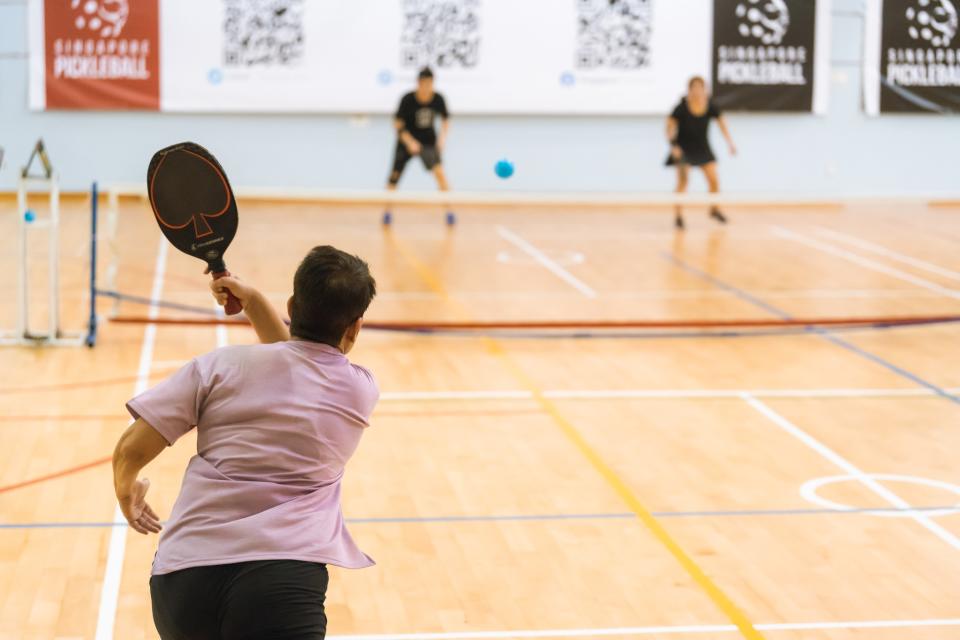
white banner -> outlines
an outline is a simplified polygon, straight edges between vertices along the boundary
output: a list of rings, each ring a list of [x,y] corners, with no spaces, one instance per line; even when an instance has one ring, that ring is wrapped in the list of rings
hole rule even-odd
[[[437,86],[457,113],[574,113],[631,114],[668,112],[683,91],[688,76],[709,73],[711,6],[710,0],[465,0],[331,0],[320,2],[289,0],[285,2],[161,0],[161,109],[175,111],[312,111],[389,113],[401,94],[412,88],[418,68],[431,64],[437,76]],[[257,16],[257,5],[288,7],[286,17],[273,20]]]

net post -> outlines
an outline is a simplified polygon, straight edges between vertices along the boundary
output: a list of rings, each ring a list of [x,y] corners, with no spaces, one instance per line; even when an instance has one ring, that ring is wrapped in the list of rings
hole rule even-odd
[[[97,335],[97,317],[96,313],[97,291],[97,258],[98,236],[98,183],[94,181],[91,187],[91,230],[89,288],[89,312],[88,331],[85,341],[86,346],[91,348],[95,346]]]
[[[116,238],[118,230],[119,216],[119,201],[120,195],[118,186],[114,185],[106,188],[107,199],[107,211],[105,221],[105,233],[107,240],[106,248],[110,257],[106,266],[104,290],[117,291],[116,279],[118,268],[117,242]],[[119,315],[120,300],[115,298],[108,316],[113,317]]]

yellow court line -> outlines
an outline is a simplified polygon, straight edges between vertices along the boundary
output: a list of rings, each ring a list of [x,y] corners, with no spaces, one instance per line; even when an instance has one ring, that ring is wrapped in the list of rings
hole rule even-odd
[[[739,630],[743,637],[752,640],[764,640],[763,636],[741,610],[706,574],[670,535],[666,529],[639,500],[627,484],[587,441],[575,426],[563,416],[557,407],[512,359],[500,343],[488,336],[483,338],[491,352],[499,357],[522,385],[528,389],[546,413],[550,415],[570,442],[577,448],[637,517],[669,552],[694,581]],[[424,282],[462,315],[469,319],[469,311],[452,299],[441,281],[430,267],[425,264],[389,230],[388,240],[402,255],[417,272]]]

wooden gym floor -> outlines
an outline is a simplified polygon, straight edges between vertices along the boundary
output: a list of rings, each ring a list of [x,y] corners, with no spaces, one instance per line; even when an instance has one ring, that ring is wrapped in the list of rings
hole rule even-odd
[[[524,637],[619,637],[922,640],[960,639],[960,368],[960,325],[848,330],[753,330],[712,335],[690,330],[560,336],[527,331],[489,336],[365,331],[352,358],[374,370],[384,393],[371,427],[346,474],[344,506],[354,536],[379,565],[362,571],[333,570],[327,606],[330,636],[439,640]],[[381,289],[368,321],[577,321],[960,315],[960,208],[883,207],[730,209],[733,225],[721,229],[691,210],[685,235],[672,232],[669,211],[464,209],[455,231],[443,227],[441,213],[399,209],[393,231],[381,231],[376,208],[241,202],[241,231],[227,258],[230,268],[284,303],[298,259],[314,244],[330,243],[366,257]],[[122,403],[195,355],[225,344],[252,342],[253,332],[241,327],[105,324],[96,350],[7,348],[0,351],[0,638],[154,638],[147,581],[156,541],[117,527],[108,456],[127,422]],[[102,271],[115,256],[122,292],[212,308],[199,265],[165,247],[143,202],[123,201],[116,241],[103,244]],[[82,324],[87,205],[80,200],[64,204],[64,323]],[[187,436],[148,468],[153,505],[167,515],[195,441]],[[15,212],[5,203],[0,230],[10,243]],[[4,244],[2,270],[15,273],[11,250]],[[13,300],[13,275],[0,282],[5,299]],[[147,310],[124,302],[121,315],[145,315]],[[187,314],[160,308],[157,318]]]

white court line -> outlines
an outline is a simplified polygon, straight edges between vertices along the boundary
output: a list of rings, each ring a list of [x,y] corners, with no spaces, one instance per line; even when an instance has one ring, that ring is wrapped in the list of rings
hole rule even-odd
[[[737,626],[725,624],[709,625],[657,626],[528,630],[514,630],[463,632],[348,635],[327,635],[328,640],[487,640],[507,638],[561,638],[595,636],[633,636],[702,634],[711,633],[738,632]],[[835,630],[952,627],[960,626],[960,619],[948,619],[885,620],[788,623],[770,623],[753,625],[758,631]]]
[[[111,532],[103,581],[100,598],[95,636],[96,640],[111,640],[113,636],[122,570],[124,562],[127,526],[113,526]],[[144,331],[134,395],[142,394],[148,387],[156,336],[157,324],[147,324]],[[150,295],[152,302],[161,299],[167,259],[168,245],[165,238],[161,237],[154,267],[154,276]],[[113,515],[114,523],[127,523],[118,504]],[[148,318],[154,319],[158,316],[159,308],[151,305],[148,312]]]
[[[907,510],[914,509],[911,505],[850,462],[756,398],[745,392],[742,397],[751,407],[788,433],[838,467],[896,508]],[[909,517],[955,549],[960,551],[960,539],[927,516],[918,513]]]
[[[773,226],[774,233],[781,237],[786,238],[869,269],[915,285],[953,299],[960,299],[960,291],[948,288],[928,280],[848,251],[839,247],[822,242],[778,226]]]
[[[798,389],[609,389],[583,390],[545,390],[542,394],[546,398],[580,400],[607,399],[707,399],[742,398],[744,394],[760,398],[848,398],[925,397],[937,395],[931,388],[820,388]],[[478,391],[406,391],[384,392],[381,396],[381,401],[396,402],[420,402],[474,400],[506,400],[529,399],[534,397],[533,392],[521,390],[482,390]],[[945,389],[949,393],[960,393],[960,389]]]
[[[229,342],[226,324],[217,324],[215,331],[217,348],[227,346]],[[224,318],[225,316],[223,308],[219,306],[215,301],[214,304],[214,309],[218,318]]]
[[[435,401],[458,400],[492,400],[515,399],[528,399],[534,397],[531,391],[514,391],[506,390],[504,391],[433,391],[383,392],[380,397],[380,401]]]
[[[891,259],[941,276],[956,281],[960,281],[960,272],[945,268],[938,265],[897,252],[878,244],[857,238],[853,236],[822,227],[817,227],[819,234],[828,236],[834,239],[857,247],[866,251],[887,257]]]
[[[541,251],[518,235],[502,225],[498,225],[496,228],[499,235],[529,255],[552,273],[569,284],[588,298],[596,298],[597,294],[595,291]]]

